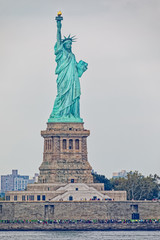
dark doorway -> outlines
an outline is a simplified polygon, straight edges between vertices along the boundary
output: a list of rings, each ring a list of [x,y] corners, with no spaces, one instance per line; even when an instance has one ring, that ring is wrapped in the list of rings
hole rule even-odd
[[[73,200],[73,196],[69,196],[69,201],[72,201]]]
[[[134,220],[138,220],[139,218],[139,213],[132,213],[132,219]]]

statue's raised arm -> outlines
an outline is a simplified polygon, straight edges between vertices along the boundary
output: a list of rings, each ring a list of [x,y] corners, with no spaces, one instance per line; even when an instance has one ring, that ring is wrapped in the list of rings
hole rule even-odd
[[[62,15],[61,17],[62,14],[60,10],[58,13],[58,16],[56,17],[57,25],[57,45],[60,46],[61,42],[61,29],[62,25],[61,22],[63,19]]]
[[[58,75],[57,80],[57,95],[54,104],[53,110],[47,122],[84,122],[80,117],[80,98],[81,92],[80,83],[79,79],[82,75],[87,69],[88,64],[81,60],[77,64],[75,56],[72,52],[72,44],[75,40],[75,38],[70,36],[61,38],[61,26],[62,26],[61,22],[63,19],[62,14],[59,10],[57,18],[56,19],[57,23],[57,41],[54,48],[56,57],[55,61],[56,61],[57,65],[55,73]]]

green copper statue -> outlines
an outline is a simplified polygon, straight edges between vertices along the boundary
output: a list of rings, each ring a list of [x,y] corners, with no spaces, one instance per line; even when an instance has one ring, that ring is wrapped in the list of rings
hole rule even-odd
[[[57,24],[57,41],[54,48],[55,52],[57,65],[55,73],[58,75],[57,80],[57,95],[54,104],[53,110],[47,122],[84,122],[80,117],[80,98],[81,92],[80,83],[79,79],[82,75],[87,69],[88,64],[81,60],[78,64],[76,61],[75,56],[72,52],[72,42],[74,42],[75,38],[70,36],[61,38],[61,20],[63,20],[62,14],[63,13],[59,12],[56,18]]]

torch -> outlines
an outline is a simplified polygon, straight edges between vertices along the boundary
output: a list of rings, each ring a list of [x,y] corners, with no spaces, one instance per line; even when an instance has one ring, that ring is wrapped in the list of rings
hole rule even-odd
[[[57,16],[55,18],[56,21],[62,21],[63,20],[62,13],[60,10],[57,14]]]

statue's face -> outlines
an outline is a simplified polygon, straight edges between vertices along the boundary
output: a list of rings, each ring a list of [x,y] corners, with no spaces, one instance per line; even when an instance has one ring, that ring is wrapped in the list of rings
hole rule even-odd
[[[70,41],[66,41],[64,44],[64,48],[67,50],[71,50],[72,42]]]

